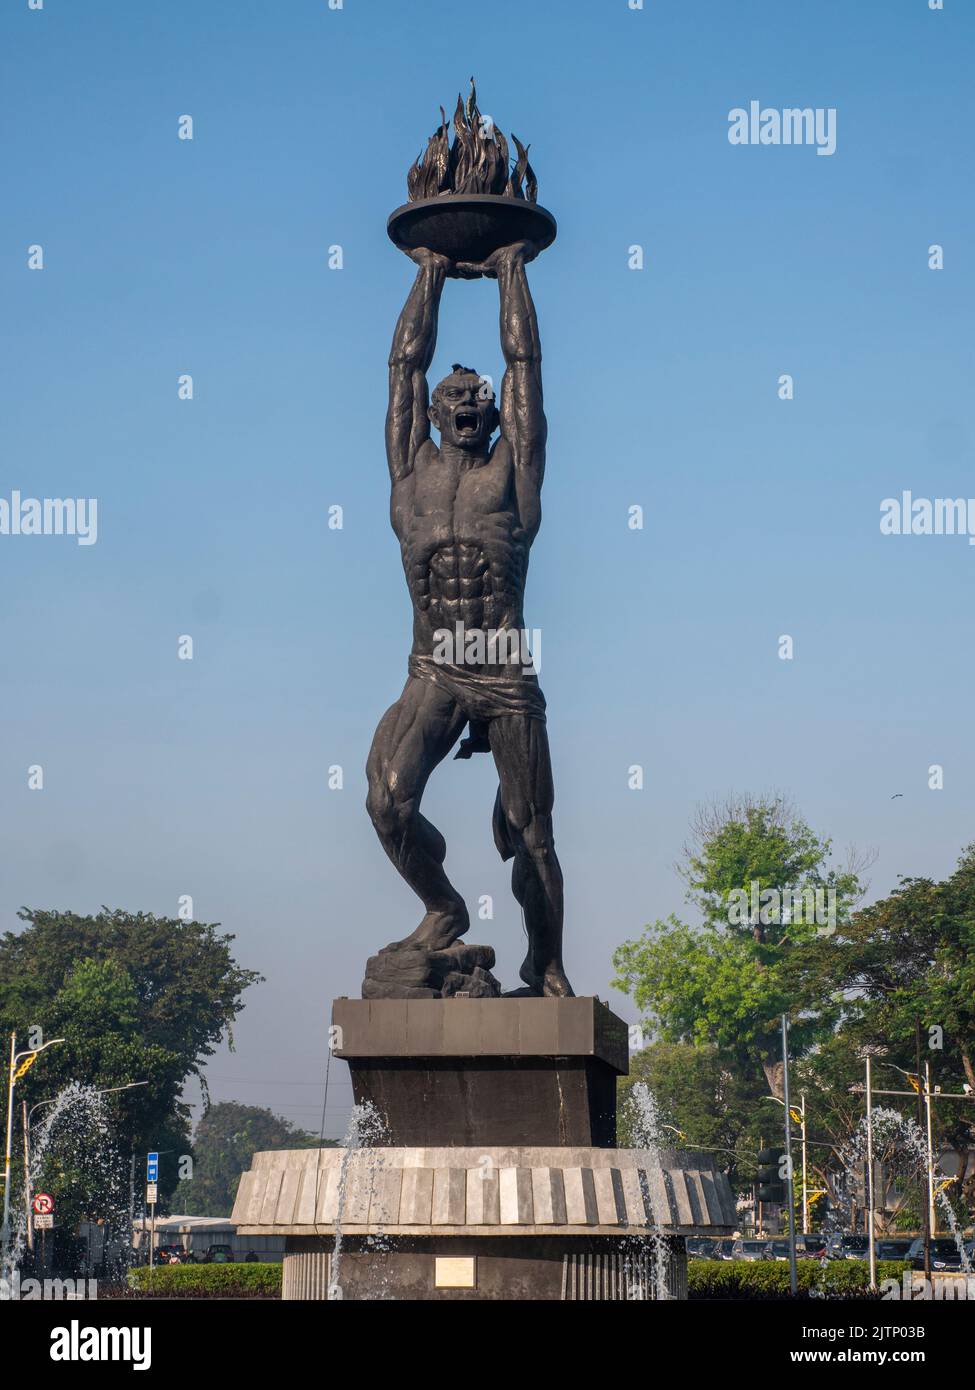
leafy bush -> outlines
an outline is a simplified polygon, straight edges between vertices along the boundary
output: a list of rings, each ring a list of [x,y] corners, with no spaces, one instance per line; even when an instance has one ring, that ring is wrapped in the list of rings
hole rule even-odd
[[[735,1300],[787,1299],[791,1298],[789,1262],[771,1261],[754,1262],[693,1259],[688,1264],[688,1291],[690,1299]],[[824,1267],[815,1260],[803,1259],[797,1263],[798,1297],[857,1298],[873,1297],[869,1291],[869,1269],[866,1261],[832,1261]],[[878,1261],[877,1280],[892,1279],[900,1280],[904,1271],[911,1267],[907,1261]]]
[[[261,1263],[157,1266],[150,1270],[148,1266],[139,1267],[129,1272],[128,1283],[136,1297],[165,1298],[281,1298],[282,1263]]]

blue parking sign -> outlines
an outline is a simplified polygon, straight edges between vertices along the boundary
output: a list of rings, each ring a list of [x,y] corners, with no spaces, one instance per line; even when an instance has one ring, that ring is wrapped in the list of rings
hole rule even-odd
[[[152,1152],[147,1155],[147,1183],[155,1183],[158,1181],[158,1152]]]

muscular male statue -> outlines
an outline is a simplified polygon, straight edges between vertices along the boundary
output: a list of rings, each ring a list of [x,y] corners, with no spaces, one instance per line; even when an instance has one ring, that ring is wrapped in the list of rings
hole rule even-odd
[[[526,241],[499,250],[481,264],[454,263],[424,248],[410,253],[419,270],[395,330],[390,358],[386,447],[392,485],[391,521],[399,542],[415,617],[408,679],[401,695],[379,723],[368,761],[368,810],[387,855],[424,904],[426,912],[415,932],[386,949],[443,951],[469,930],[465,902],[444,873],[445,840],[420,811],[421,796],[431,773],[469,729],[457,757],[490,750],[500,777],[494,817],[494,839],[503,859],[513,859],[512,889],[524,912],[529,948],[520,972],[526,995],[571,996],[562,961],[563,884],[552,832],[553,785],[542,692],[531,666],[512,659],[505,640],[490,646],[490,635],[524,633],[523,600],[530,548],[538,530],[546,437],[538,328],[525,268],[537,249]],[[426,375],[434,355],[440,299],[446,277],[473,278],[497,277],[500,295],[500,337],[506,364],[499,411],[481,376],[458,363],[428,398]],[[464,633],[487,633],[488,648],[474,665],[455,647],[446,661],[437,634],[456,633],[460,624]],[[430,437],[430,423],[440,432],[439,448]]]

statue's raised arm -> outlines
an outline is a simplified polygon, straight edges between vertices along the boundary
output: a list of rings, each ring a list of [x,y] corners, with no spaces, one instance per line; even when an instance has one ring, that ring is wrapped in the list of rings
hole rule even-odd
[[[389,360],[389,397],[385,433],[387,457],[393,485],[412,475],[418,450],[430,436],[427,375],[436,347],[439,305],[445,279],[450,269],[448,258],[422,248],[409,253],[420,269],[396,325]]]
[[[500,338],[506,369],[501,388],[500,421],[501,436],[510,447],[515,468],[515,482],[522,522],[530,534],[534,534],[540,523],[539,495],[544,474],[547,427],[544,411],[541,372],[541,348],[536,314],[526,274],[526,265],[538,252],[530,242],[518,242],[495,253],[486,264],[497,275],[500,298]]]

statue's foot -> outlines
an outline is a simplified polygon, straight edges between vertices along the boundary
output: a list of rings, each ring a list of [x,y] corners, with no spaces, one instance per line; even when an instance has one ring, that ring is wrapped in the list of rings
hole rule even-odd
[[[384,949],[390,951],[414,949],[431,950],[443,950],[448,948],[469,929],[469,917],[465,907],[443,912],[428,912],[417,927],[406,939],[388,944]]]
[[[574,992],[564,972],[561,962],[557,960],[544,964],[538,961],[532,952],[528,954],[519,973],[526,989],[511,992],[511,997],[574,997]]]
[[[543,977],[542,992],[545,997],[564,997],[569,998],[574,997],[574,992],[565,974],[561,964],[554,964],[547,968]]]

